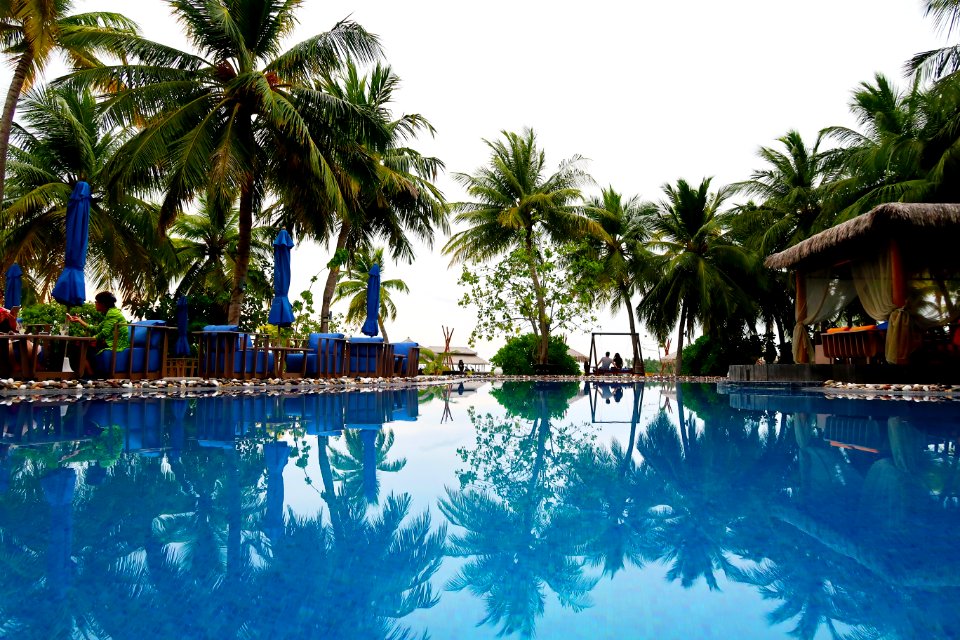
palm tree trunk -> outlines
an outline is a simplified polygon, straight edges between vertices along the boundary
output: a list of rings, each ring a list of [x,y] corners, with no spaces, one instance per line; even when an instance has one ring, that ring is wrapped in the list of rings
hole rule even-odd
[[[385,327],[382,317],[378,317],[378,322],[380,331],[383,337],[384,343],[389,343],[389,341]]]
[[[546,365],[548,360],[549,338],[549,328],[546,315],[546,305],[542,288],[540,283],[536,266],[536,261],[532,238],[532,232],[528,231],[526,239],[526,248],[528,255],[528,264],[537,304],[538,317],[538,321],[540,329],[540,337],[539,352],[537,358],[537,364]]]
[[[15,68],[13,77],[9,87],[0,124],[0,208],[3,204],[6,165],[10,138],[14,116],[20,95],[28,72],[33,62],[33,52],[29,47],[20,57]]]
[[[241,189],[239,204],[239,212],[237,255],[235,260],[234,277],[234,284],[228,312],[228,324],[238,325],[240,321],[242,305],[245,293],[250,257],[253,216],[254,175],[250,173]]]
[[[631,336],[633,355],[633,371],[645,374],[645,368],[642,356],[642,352],[639,343],[639,337],[636,331],[636,326],[633,307],[628,293],[624,291],[621,293],[626,301],[626,306],[628,317]]]
[[[329,332],[330,316],[330,309],[340,271],[340,266],[338,263],[336,266],[332,266],[329,270],[322,297],[321,314],[321,323],[320,332],[325,333]],[[351,225],[346,221],[341,222],[341,228],[337,239],[336,252],[339,252],[345,248]]]
[[[682,367],[682,353],[685,330],[686,318],[687,311],[685,303],[681,303],[681,311],[679,323],[679,331],[677,345],[675,353],[676,354],[675,363],[675,373],[677,376],[681,375]]]

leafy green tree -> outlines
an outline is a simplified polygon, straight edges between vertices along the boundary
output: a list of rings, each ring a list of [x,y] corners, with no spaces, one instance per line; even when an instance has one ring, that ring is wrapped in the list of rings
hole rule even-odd
[[[89,90],[74,91],[66,88],[47,88],[41,91],[32,90],[26,95],[21,113],[23,124],[14,125],[7,193],[10,199],[4,215],[4,231],[0,235],[5,263],[20,261],[41,299],[45,299],[61,270],[65,243],[65,215],[71,192],[77,181],[84,180],[90,184],[92,193],[87,274],[99,288],[109,288],[118,283],[124,298],[159,289],[154,266],[155,260],[170,253],[170,247],[157,236],[155,209],[147,203],[127,194],[111,200],[105,193],[105,167],[124,139],[124,133],[115,129],[100,113],[95,98]]]
[[[380,247],[370,251],[363,249],[357,252],[348,268],[347,280],[340,281],[337,285],[335,301],[349,298],[349,304],[345,319],[347,323],[362,324],[367,314],[367,295],[370,269],[375,264],[379,265],[381,277],[380,288],[380,305],[378,317],[378,325],[385,342],[389,341],[385,327],[385,319],[396,320],[397,310],[389,291],[409,293],[409,288],[401,279],[382,279],[385,270],[384,257],[384,249]]]
[[[511,338],[490,360],[495,365],[501,367],[505,375],[533,375],[539,340],[533,333]],[[569,353],[568,346],[560,336],[552,336],[550,342],[547,363],[554,367],[558,375],[576,375],[580,369],[578,364]]]
[[[527,331],[541,339],[538,304],[529,270],[529,260],[525,249],[518,248],[506,255],[504,259],[492,264],[483,264],[472,267],[465,265],[458,283],[466,289],[457,304],[462,307],[476,307],[477,320],[469,340],[472,345],[478,338],[489,340],[502,336],[516,336]],[[570,245],[554,248],[542,242],[536,249],[540,262],[538,266],[538,282],[546,302],[546,323],[550,333],[582,331],[596,323],[595,310],[595,289],[577,278],[573,262],[582,267],[585,261],[574,256]],[[601,268],[597,263],[591,263],[594,273]],[[534,352],[534,363],[538,355]]]
[[[62,54],[74,68],[85,68],[102,64],[96,56],[104,54],[124,55],[128,39],[136,34],[136,24],[120,14],[103,12],[71,14],[74,3],[70,0],[4,0],[0,5],[0,19],[3,23],[0,33],[0,44],[4,56],[14,69],[0,121],[0,203],[4,202],[4,186],[9,143],[16,109],[22,92],[30,88],[55,54]]]
[[[580,252],[582,257],[598,265],[594,270],[586,269],[578,262],[576,272],[580,274],[589,274],[609,303],[612,311],[625,310],[628,317],[635,370],[643,373],[643,361],[636,324],[633,297],[651,277],[652,257],[644,244],[650,239],[650,222],[657,211],[654,203],[642,202],[638,195],[626,198],[609,186],[600,195],[586,201],[585,212],[588,217],[594,220],[605,233],[602,237],[585,237],[581,242]]]
[[[717,322],[730,315],[739,306],[747,304],[740,282],[753,271],[753,259],[726,236],[725,218],[720,209],[731,192],[728,187],[709,193],[711,178],[705,178],[696,189],[682,179],[675,185],[664,185],[667,198],[660,203],[658,214],[652,223],[654,238],[649,245],[659,256],[660,277],[648,291],[638,307],[638,313],[660,338],[664,338],[679,319],[676,364],[677,371],[682,371],[683,340],[699,322],[707,331]]]
[[[533,130],[526,129],[520,134],[502,131],[503,140],[485,142],[491,152],[488,166],[479,168],[474,175],[459,173],[454,176],[474,201],[451,204],[451,209],[456,212],[455,222],[468,227],[454,234],[443,248],[453,262],[484,262],[522,248],[536,305],[536,333],[540,340],[536,363],[547,364],[551,329],[549,320],[547,292],[541,278],[544,263],[549,259],[539,251],[543,243],[561,244],[589,233],[605,239],[606,235],[597,223],[585,216],[579,203],[581,186],[590,180],[581,166],[583,160],[578,156],[562,162],[557,172],[547,176],[546,155],[538,146]]]
[[[160,208],[159,227],[166,228],[193,198],[215,192],[229,202],[239,197],[238,242],[228,321],[238,323],[248,275],[254,215],[260,211],[271,184],[285,182],[272,174],[289,169],[275,154],[283,154],[283,160],[293,156],[305,167],[297,176],[309,175],[321,185],[327,212],[345,209],[344,197],[326,150],[308,124],[305,114],[320,112],[360,117],[357,112],[311,85],[312,79],[339,66],[348,55],[367,62],[380,54],[377,40],[355,23],[341,20],[331,31],[312,36],[283,52],[280,42],[293,31],[301,0],[171,0],[170,5],[199,54],[178,50],[143,39],[128,43],[126,55],[130,63],[78,72],[67,78],[69,83],[114,83],[120,89],[106,100],[105,107],[111,119],[141,125],[137,133],[117,151],[109,168],[112,191],[149,191],[159,188],[164,195]],[[281,191],[273,195],[283,199],[288,195]]]

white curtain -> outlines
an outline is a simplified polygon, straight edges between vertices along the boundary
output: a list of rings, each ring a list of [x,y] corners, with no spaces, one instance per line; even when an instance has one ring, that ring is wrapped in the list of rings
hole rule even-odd
[[[867,313],[877,322],[887,321],[888,325],[885,342],[885,357],[888,362],[895,364],[905,362],[911,350],[911,314],[905,306],[897,307],[893,299],[893,280],[890,251],[883,250],[870,257],[856,261],[852,265],[855,286],[861,303]]]
[[[795,317],[796,323],[793,336],[793,352],[795,363],[808,363],[813,360],[814,347],[808,331],[810,325],[836,317],[856,296],[856,289],[852,280],[838,277],[830,268],[803,274],[806,293],[806,304],[797,307]]]

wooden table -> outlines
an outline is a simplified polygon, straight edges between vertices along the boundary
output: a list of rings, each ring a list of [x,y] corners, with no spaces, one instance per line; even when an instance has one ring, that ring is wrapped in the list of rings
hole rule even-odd
[[[33,339],[35,346],[33,355],[27,375],[35,380],[54,379],[77,379],[81,377],[88,377],[92,375],[93,371],[87,358],[87,350],[96,345],[96,337],[60,335],[50,334],[37,334],[26,336]],[[50,369],[41,371],[38,367],[38,357],[41,346],[49,351],[51,346],[58,343],[64,344],[64,353],[69,353],[70,346],[75,345],[79,347],[78,371],[64,372],[60,369],[62,362],[48,362]]]

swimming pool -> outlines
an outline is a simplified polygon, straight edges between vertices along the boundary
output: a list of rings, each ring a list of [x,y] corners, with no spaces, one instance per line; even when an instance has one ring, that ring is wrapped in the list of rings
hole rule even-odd
[[[958,635],[960,480],[956,443],[960,425],[960,403],[830,399],[822,395],[723,390],[711,385],[505,383],[320,394],[26,401],[0,405],[0,637],[125,639],[450,638],[532,637],[553,638],[950,638]]]

